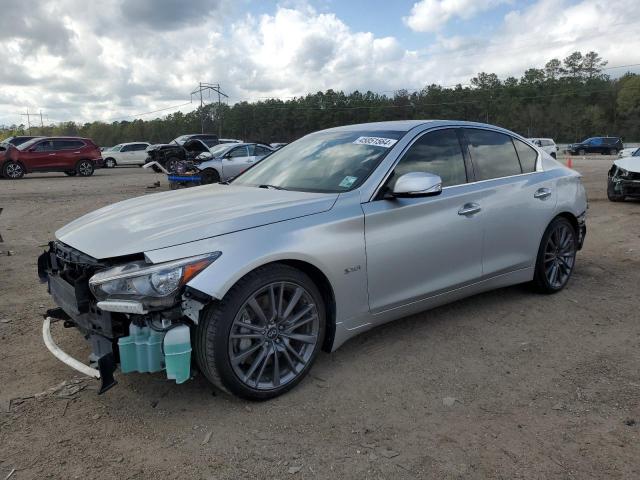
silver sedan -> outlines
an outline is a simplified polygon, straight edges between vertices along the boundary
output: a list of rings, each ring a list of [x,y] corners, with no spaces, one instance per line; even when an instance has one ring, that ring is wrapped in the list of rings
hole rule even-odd
[[[197,366],[209,381],[221,389],[249,399],[266,399],[282,394],[300,382],[308,372],[320,350],[333,351],[354,335],[389,321],[488,290],[526,282],[545,294],[560,292],[569,281],[585,236],[586,195],[578,173],[565,167],[517,134],[490,125],[450,121],[403,121],[344,126],[310,134],[257,162],[228,185],[211,185],[131,199],[88,214],[59,230],[48,251],[38,260],[39,271],[61,311],[58,315],[82,330],[91,344],[104,390],[113,384],[113,371],[118,360],[123,371],[167,371],[168,377],[180,382],[189,377],[189,353],[193,349]],[[53,347],[44,325],[46,345],[60,358],[76,368],[81,368]],[[154,362],[140,365],[138,347]]]

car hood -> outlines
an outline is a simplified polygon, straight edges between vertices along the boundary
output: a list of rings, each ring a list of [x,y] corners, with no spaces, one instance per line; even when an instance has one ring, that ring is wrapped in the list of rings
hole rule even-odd
[[[640,173],[640,157],[635,157],[632,156],[620,158],[614,161],[614,165],[618,166],[618,167],[628,171],[636,173]]]
[[[216,184],[148,195],[123,201],[92,212],[68,224],[55,233],[58,240],[97,259],[109,258],[139,253],[168,247],[299,217],[315,214],[331,209],[339,194],[322,194]]]

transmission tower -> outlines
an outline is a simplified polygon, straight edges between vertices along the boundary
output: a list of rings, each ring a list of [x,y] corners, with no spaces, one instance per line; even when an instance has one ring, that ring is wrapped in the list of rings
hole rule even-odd
[[[221,91],[218,83],[214,84],[210,83],[200,82],[198,88],[191,92],[191,98],[194,95],[199,95],[200,99],[200,109],[201,129],[201,133],[204,133],[204,104],[203,93],[206,92],[217,94],[217,109],[216,114],[218,122],[218,136],[220,137],[222,134],[221,105],[221,97],[230,98],[226,94]]]

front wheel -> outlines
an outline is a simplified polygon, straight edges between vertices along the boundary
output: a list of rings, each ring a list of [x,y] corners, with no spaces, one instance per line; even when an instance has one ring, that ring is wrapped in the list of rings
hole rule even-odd
[[[117,164],[114,158],[107,158],[104,164],[106,168],[115,168]]]
[[[219,174],[216,170],[211,168],[207,168],[200,172],[200,175],[202,179],[201,183],[204,185],[207,184],[220,183],[220,178]]]
[[[566,286],[573,272],[578,245],[576,232],[573,226],[566,218],[558,217],[548,226],[542,238],[537,258],[533,283],[538,292],[550,294],[559,292]]]
[[[178,165],[179,159],[175,157],[172,157],[167,160],[165,167],[168,172],[173,173]]]
[[[87,177],[91,176],[94,172],[94,163],[88,160],[82,160],[77,164],[76,169],[76,171],[79,176]]]
[[[25,172],[24,168],[20,163],[9,160],[5,162],[2,171],[2,175],[6,178],[15,180],[20,179],[24,176]]]
[[[243,277],[225,296],[222,300],[209,306],[202,315],[196,331],[196,359],[200,369],[213,385],[249,400],[266,400],[283,394],[299,383],[309,371],[324,340],[326,317],[325,305],[319,290],[310,278],[302,272],[286,265],[273,264],[259,268]]]

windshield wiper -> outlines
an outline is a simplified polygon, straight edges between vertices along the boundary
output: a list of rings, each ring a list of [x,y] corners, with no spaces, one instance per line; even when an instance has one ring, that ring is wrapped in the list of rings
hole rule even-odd
[[[267,184],[260,184],[262,185],[258,185],[258,188],[270,189],[283,190],[285,189],[283,187]]]

